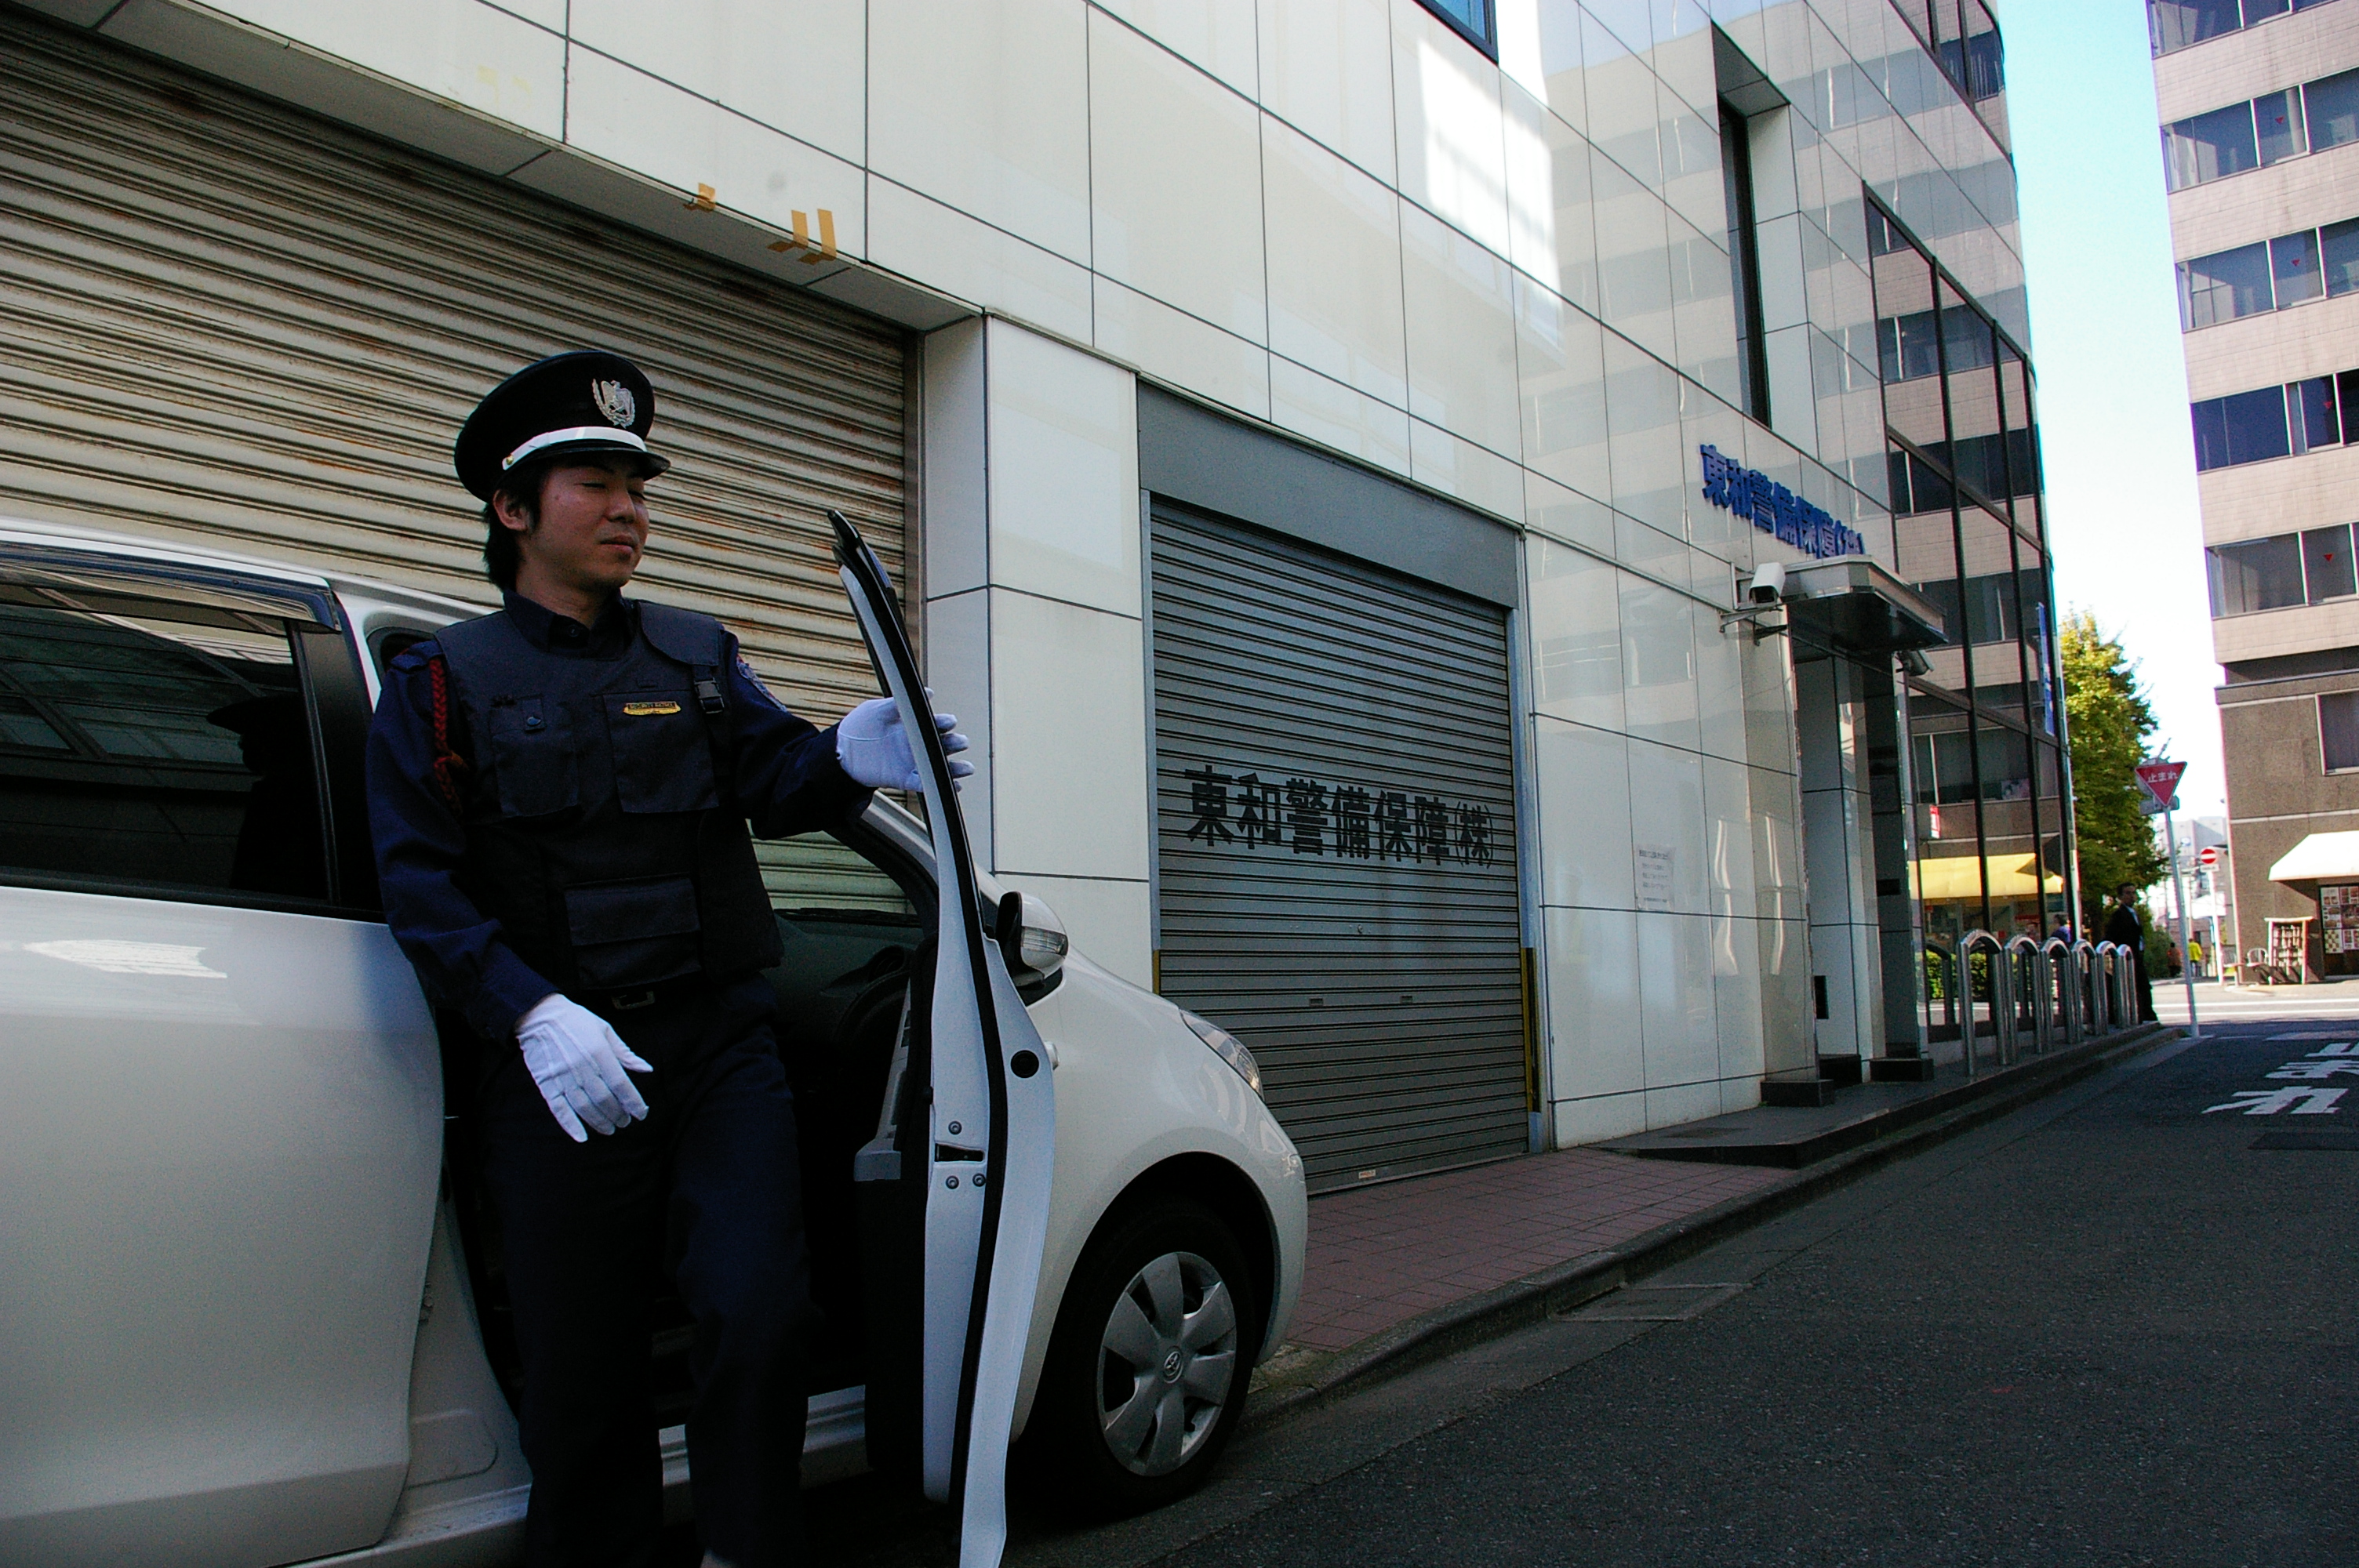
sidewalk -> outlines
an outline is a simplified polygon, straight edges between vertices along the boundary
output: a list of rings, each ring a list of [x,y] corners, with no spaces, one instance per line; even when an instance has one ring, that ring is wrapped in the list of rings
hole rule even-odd
[[[1302,1351],[1338,1351],[1432,1308],[1506,1284],[1582,1254],[1611,1247],[1734,1197],[1793,1180],[1793,1173],[1756,1167],[1672,1163],[1578,1147],[1331,1195],[1311,1201],[1305,1285],[1288,1343]]]
[[[1822,1110],[1765,1107],[1619,1141],[1627,1149],[1652,1144],[1652,1157],[1598,1146],[1555,1151],[1312,1199],[1305,1282],[1288,1340],[1254,1379],[1266,1410],[1274,1413],[1395,1365],[1438,1343],[1505,1332],[1571,1289],[1581,1300],[1667,1264],[1681,1243],[1681,1223],[1719,1210],[1700,1226],[1724,1234],[1838,1184],[1876,1162],[2006,1113],[2168,1037],[2167,1026],[2147,1026],[1966,1078],[1953,1054],[1934,1083],[1848,1088]],[[1709,1151],[1698,1135],[1710,1129],[1712,1138],[1755,1145],[1752,1157]],[[1804,1141],[1798,1170],[1772,1151]]]

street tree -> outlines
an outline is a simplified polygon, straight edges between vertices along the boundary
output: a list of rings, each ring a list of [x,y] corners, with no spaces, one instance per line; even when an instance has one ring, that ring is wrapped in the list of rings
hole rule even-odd
[[[2069,729],[2084,929],[2096,930],[2111,892],[2125,882],[2145,889],[2158,881],[2165,869],[2149,819],[2138,808],[2146,795],[2134,773],[2158,725],[2151,705],[2140,688],[2136,668],[2117,639],[2103,632],[2092,612],[2077,610],[2062,619],[2059,646]]]

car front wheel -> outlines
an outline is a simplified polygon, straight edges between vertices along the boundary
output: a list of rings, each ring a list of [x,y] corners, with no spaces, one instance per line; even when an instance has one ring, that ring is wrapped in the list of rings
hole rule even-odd
[[[1182,1200],[1165,1200],[1124,1217],[1083,1254],[1060,1310],[1027,1437],[1038,1480],[1053,1499],[1094,1514],[1127,1514],[1160,1506],[1191,1490],[1206,1477],[1243,1411],[1261,1315],[1241,1249],[1227,1226],[1206,1207]]]

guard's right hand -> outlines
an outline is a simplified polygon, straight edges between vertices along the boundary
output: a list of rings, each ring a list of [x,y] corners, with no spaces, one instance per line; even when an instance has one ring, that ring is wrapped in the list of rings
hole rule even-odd
[[[649,1114],[647,1105],[627,1075],[628,1071],[653,1072],[652,1065],[632,1052],[605,1021],[560,994],[553,993],[530,1009],[517,1023],[516,1037],[526,1064],[553,1117],[574,1142],[587,1141],[586,1129],[608,1135]]]

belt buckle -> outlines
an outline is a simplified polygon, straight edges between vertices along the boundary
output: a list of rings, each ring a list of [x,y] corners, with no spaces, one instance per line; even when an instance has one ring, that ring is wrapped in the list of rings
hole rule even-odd
[[[652,987],[633,991],[614,993],[609,1000],[610,1010],[616,1011],[635,1011],[653,1005],[658,999],[656,991]]]

